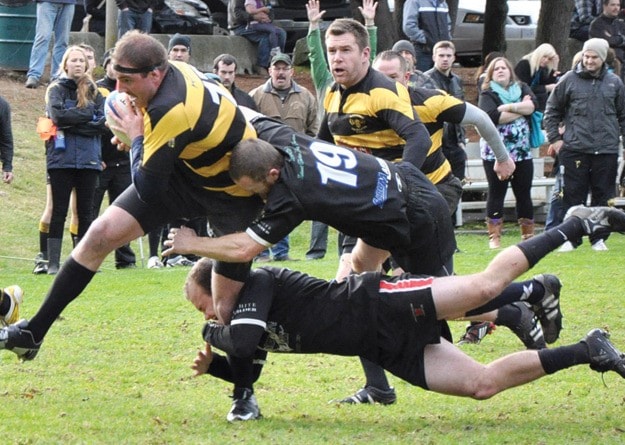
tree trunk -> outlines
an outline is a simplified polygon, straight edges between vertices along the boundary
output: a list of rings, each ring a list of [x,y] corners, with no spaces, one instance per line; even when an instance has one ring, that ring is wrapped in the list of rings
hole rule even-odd
[[[484,35],[482,47],[482,60],[491,52],[495,51],[506,52],[505,24],[508,12],[508,6],[507,1],[497,0],[486,0],[485,11]]]
[[[569,38],[570,18],[572,15],[574,7],[574,0],[542,0],[536,38],[536,46],[545,43],[550,43],[555,49],[560,58],[559,70],[564,71],[570,69],[572,59],[576,51],[575,47],[569,52]]]
[[[457,14],[459,2],[459,0],[447,0],[447,2],[449,9],[449,14],[451,22],[451,29],[452,41],[453,39],[453,34],[456,21]]]

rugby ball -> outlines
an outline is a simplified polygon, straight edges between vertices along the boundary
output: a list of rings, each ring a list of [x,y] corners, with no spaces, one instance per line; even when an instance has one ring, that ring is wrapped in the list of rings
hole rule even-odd
[[[114,128],[116,123],[111,116],[115,115],[120,120],[130,113],[134,113],[132,100],[128,94],[124,92],[113,91],[106,97],[105,110],[106,121],[111,131],[120,141],[129,146],[133,143],[128,136],[123,132]]]

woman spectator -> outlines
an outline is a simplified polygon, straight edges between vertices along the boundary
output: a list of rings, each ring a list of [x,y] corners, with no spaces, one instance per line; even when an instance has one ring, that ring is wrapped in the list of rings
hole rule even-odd
[[[501,181],[494,172],[495,157],[490,147],[481,139],[481,155],[488,184],[487,209],[487,223],[490,248],[499,248],[503,224],[504,200],[510,182],[516,201],[516,212],[523,240],[532,237],[534,233],[533,206],[531,196],[531,188],[533,176],[533,163],[529,139],[530,131],[528,117],[537,108],[537,101],[529,86],[516,80],[511,63],[504,57],[498,57],[491,62],[487,69],[478,103],[479,107],[487,113],[497,127],[511,158],[515,161],[516,167],[514,174],[510,179]]]
[[[505,54],[502,52],[494,51],[487,54],[482,65],[477,69],[475,76],[478,95],[482,92],[482,85],[484,81],[486,74],[486,70],[490,64],[495,58],[500,57],[505,57]]]
[[[83,49],[77,46],[70,46],[63,55],[58,80],[51,84],[46,93],[46,113],[57,127],[57,136],[46,143],[46,160],[52,195],[53,206],[48,241],[48,274],[56,274],[59,268],[64,224],[67,215],[71,190],[75,188],[76,194],[78,221],[78,239],[82,237],[89,227],[93,219],[93,198],[99,172],[102,168],[100,147],[101,147],[100,135],[104,133],[104,101],[89,73],[87,57]]]
[[[557,70],[559,62],[559,57],[553,46],[547,43],[543,43],[530,53],[524,56],[516,65],[514,69],[517,79],[529,85],[538,101],[538,110],[544,112],[548,96],[555,86],[561,73]]]

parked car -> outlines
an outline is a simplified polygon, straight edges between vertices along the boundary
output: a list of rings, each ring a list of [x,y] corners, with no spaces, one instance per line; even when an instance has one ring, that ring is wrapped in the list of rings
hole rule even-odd
[[[203,0],[160,0],[153,13],[152,32],[168,34],[180,33],[185,34],[213,34],[216,29],[212,12]],[[87,9],[93,14],[89,22],[89,31],[104,35],[106,17],[104,3],[100,0],[87,0]],[[76,6],[71,31],[80,31],[84,24],[85,10],[81,1]]]
[[[453,35],[453,39],[456,49],[456,55],[459,62],[466,66],[475,66],[481,64],[481,55],[484,32],[484,14],[486,0],[460,0]],[[534,41],[535,37],[541,4],[540,0],[508,0],[508,15],[505,26],[506,40],[518,39]]]

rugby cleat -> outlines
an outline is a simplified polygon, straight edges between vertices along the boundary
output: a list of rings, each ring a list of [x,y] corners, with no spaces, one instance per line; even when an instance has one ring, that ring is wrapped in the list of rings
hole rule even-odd
[[[548,274],[539,274],[532,278],[544,286],[545,292],[542,299],[537,303],[532,305],[531,308],[540,322],[542,328],[545,341],[548,344],[554,343],[557,340],[562,329],[562,320],[563,316],[560,307],[559,297],[562,286],[561,282],[557,276]]]
[[[365,386],[359,390],[353,395],[339,401],[339,403],[356,404],[373,404],[378,403],[384,405],[389,405],[395,403],[397,398],[395,391],[392,387],[387,390],[382,390],[372,386]]]
[[[250,389],[244,388],[243,390],[235,389],[233,397],[233,401],[231,409],[227,415],[227,421],[231,422],[240,421],[254,420],[262,417],[255,397]]]
[[[564,220],[574,217],[580,219],[586,235],[590,235],[595,233],[618,232],[625,232],[625,212],[613,207],[588,207],[581,205],[570,207],[566,214]]]
[[[487,335],[491,334],[496,328],[495,324],[489,321],[486,321],[478,323],[468,325],[465,333],[457,343],[458,345],[467,344],[479,344],[483,338]]]
[[[546,348],[546,345],[542,329],[533,311],[529,308],[527,303],[523,302],[510,303],[521,311],[521,316],[519,322],[513,326],[508,326],[517,336],[523,343],[527,349],[537,350]]]
[[[588,351],[590,358],[590,368],[598,372],[604,373],[608,371],[613,371],[617,373],[625,379],[625,355],[616,348],[609,340],[610,334],[606,331],[602,329],[592,329],[581,342],[587,345]]]
[[[33,360],[37,355],[42,342],[36,342],[30,330],[28,330],[28,320],[21,320],[17,323],[0,329],[0,349],[5,349],[13,352],[22,360],[26,361]]]

